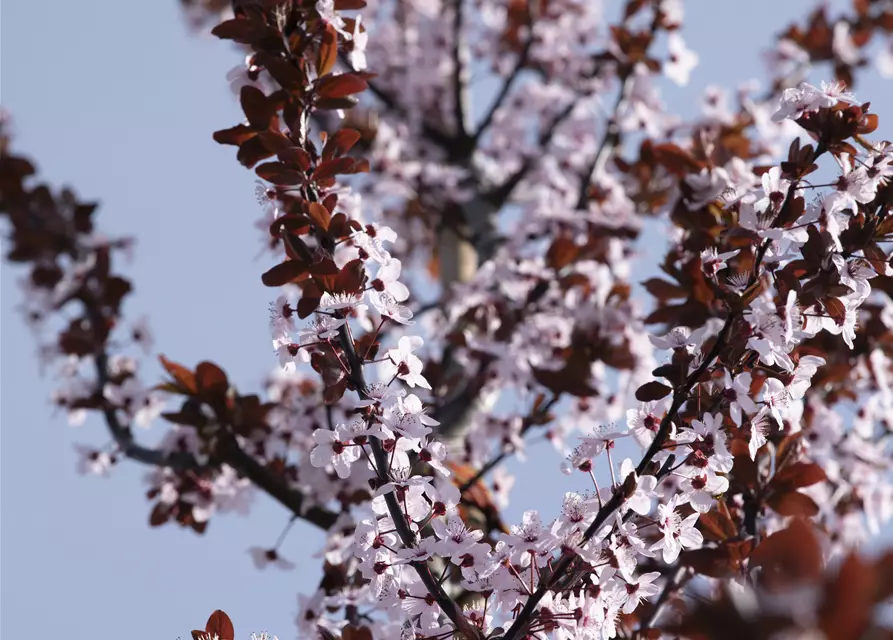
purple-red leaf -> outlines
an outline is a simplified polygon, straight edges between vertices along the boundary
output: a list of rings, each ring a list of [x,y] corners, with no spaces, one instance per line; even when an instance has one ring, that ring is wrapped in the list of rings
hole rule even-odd
[[[262,281],[266,286],[273,287],[281,286],[291,282],[299,278],[308,272],[308,265],[302,261],[291,259],[283,262],[273,267],[262,275]]]
[[[645,384],[638,388],[634,396],[639,400],[643,402],[658,400],[668,395],[672,390],[671,388],[657,381],[653,381]]]
[[[317,93],[320,98],[329,99],[343,98],[364,91],[368,85],[366,81],[357,75],[352,73],[345,73],[335,76],[330,75],[321,79],[317,86]]]

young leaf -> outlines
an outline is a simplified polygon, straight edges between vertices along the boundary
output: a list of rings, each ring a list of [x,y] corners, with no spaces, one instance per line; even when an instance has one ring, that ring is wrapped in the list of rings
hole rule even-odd
[[[322,78],[331,72],[337,60],[338,50],[338,42],[337,33],[333,25],[327,24],[321,42],[317,63],[317,71],[318,77]]]
[[[210,617],[206,625],[206,632],[212,636],[216,635],[221,640],[234,640],[234,628],[230,619],[226,613],[221,610],[216,610]]]
[[[162,355],[159,355],[159,359],[163,367],[172,377],[181,388],[188,393],[194,395],[197,391],[195,376],[189,369],[175,362],[169,360]]]

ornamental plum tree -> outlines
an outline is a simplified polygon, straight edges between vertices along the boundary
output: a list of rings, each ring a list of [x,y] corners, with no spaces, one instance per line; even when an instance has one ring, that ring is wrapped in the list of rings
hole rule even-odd
[[[893,554],[867,559],[856,552],[893,514],[889,440],[893,427],[893,215],[893,145],[878,136],[879,118],[854,95],[860,70],[871,60],[893,75],[893,5],[861,0],[835,18],[822,6],[777,37],[768,88],[711,89],[694,119],[667,114],[654,81],[662,75],[684,86],[698,58],[679,35],[684,9],[680,0],[626,0],[613,20],[599,4],[580,0],[418,0],[367,4],[362,0],[183,0],[190,22],[237,46],[245,60],[227,76],[245,117],[212,133],[255,178],[267,266],[257,280],[271,290],[269,334],[277,368],[261,393],[245,393],[211,360],[187,365],[159,355],[168,379],[145,383],[121,345],[150,345],[148,326],[126,322],[123,305],[133,286],[117,267],[131,240],[105,237],[95,227],[95,205],[36,182],[33,162],[13,152],[7,116],[0,127],[0,204],[11,240],[7,259],[26,268],[25,318],[40,331],[45,359],[65,375],[52,400],[75,422],[97,412],[109,430],[109,447],[80,451],[83,471],[104,475],[127,458],[151,468],[149,523],[179,525],[201,534],[218,514],[247,508],[253,491],[266,492],[292,516],[328,532],[318,591],[301,598],[300,638],[554,638],[871,637],[886,632],[877,611],[893,592]],[[536,434],[545,435],[566,458],[538,473],[563,472],[579,477],[579,488],[511,523],[501,517],[511,482],[501,465]],[[630,263],[641,231],[660,220],[673,228],[656,276],[641,283],[650,299],[634,295]],[[234,624],[219,610],[194,637],[234,638]],[[251,550],[257,566],[292,567],[277,546]],[[159,446],[141,443],[140,428],[166,424]],[[828,72],[818,87],[805,81],[810,64]],[[472,84],[472,73],[490,79],[491,95]]]

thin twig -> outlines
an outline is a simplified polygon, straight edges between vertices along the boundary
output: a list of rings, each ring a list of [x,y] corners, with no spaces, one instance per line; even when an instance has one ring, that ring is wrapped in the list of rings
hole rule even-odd
[[[616,102],[606,126],[605,133],[594,157],[581,176],[581,182],[576,207],[579,210],[585,209],[588,201],[589,186],[595,176],[603,172],[608,160],[620,141],[621,131],[618,119],[619,113],[629,100],[629,96],[634,80],[633,70],[630,68],[625,70]]]
[[[473,136],[473,139],[476,145],[488,129],[496,113],[503,104],[513,85],[518,78],[528,62],[533,43],[533,35],[531,30],[527,37],[517,58],[514,66],[501,86],[500,90]]]
[[[454,9],[453,26],[452,60],[454,65],[453,74],[453,111],[456,129],[456,137],[463,141],[469,138],[467,122],[469,102],[468,77],[468,54],[463,22],[464,16],[464,0],[453,0]]]
[[[653,603],[653,607],[647,617],[643,620],[639,629],[640,634],[648,630],[656,621],[664,605],[672,594],[675,591],[681,586],[688,571],[686,567],[680,567],[671,578],[668,579],[656,601]]]
[[[484,464],[473,477],[461,485],[460,490],[460,496],[466,492],[509,456],[514,454],[516,450],[503,450]],[[545,416],[558,401],[558,396],[555,396],[543,405],[534,413],[529,415],[524,418],[520,432],[522,436],[533,426],[534,422],[542,416]]]

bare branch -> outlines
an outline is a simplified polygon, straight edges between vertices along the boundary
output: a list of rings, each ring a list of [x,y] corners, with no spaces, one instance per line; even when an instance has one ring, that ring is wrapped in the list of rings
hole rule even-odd
[[[579,211],[587,207],[589,186],[594,176],[603,172],[611,155],[619,144],[621,136],[621,131],[618,119],[618,115],[628,102],[634,79],[632,69],[628,69],[624,74],[618,96],[610,118],[607,123],[606,130],[595,156],[582,174],[576,207]]]
[[[503,104],[513,85],[520,75],[526,66],[529,59],[533,43],[533,35],[531,30],[527,37],[517,58],[514,66],[501,86],[500,90],[473,136],[474,141],[477,144],[491,124],[495,114]]]
[[[463,484],[460,488],[460,494],[463,494],[476,484],[491,471],[507,458],[514,454],[515,450],[503,450],[484,464],[473,477]],[[538,408],[535,412],[531,413],[524,417],[520,431],[521,436],[525,435],[528,430],[536,424],[539,424],[539,420],[546,416],[553,406],[557,403],[559,398],[556,396]]]
[[[453,0],[454,7],[453,24],[453,35],[452,58],[454,67],[453,72],[453,81],[454,101],[453,108],[457,137],[461,140],[467,139],[469,127],[467,122],[470,103],[470,98],[468,86],[468,68],[469,62],[468,47],[465,38],[465,31],[463,27],[464,5],[464,0]]]

